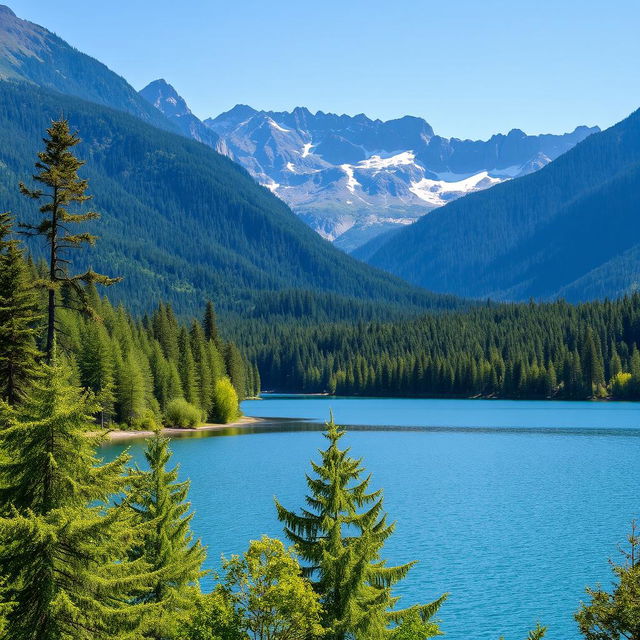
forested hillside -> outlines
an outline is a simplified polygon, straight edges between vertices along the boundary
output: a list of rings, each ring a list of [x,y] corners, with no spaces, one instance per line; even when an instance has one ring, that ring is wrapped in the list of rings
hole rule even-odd
[[[513,300],[548,299],[560,296],[574,302],[608,296],[613,297],[635,290],[640,279],[638,252],[640,233],[637,198],[640,187],[640,111],[605,131],[594,134],[537,173],[497,186],[485,192],[469,195],[434,212],[376,246],[365,247],[355,255],[429,289],[471,297]]]
[[[377,317],[390,313],[403,313],[431,307],[452,307],[460,303],[449,296],[433,296],[348,257],[319,237],[266,189],[257,185],[242,168],[202,144],[151,126],[127,114],[27,84],[0,81],[0,196],[4,209],[11,210],[19,221],[32,221],[36,209],[20,195],[17,185],[33,172],[33,162],[44,128],[63,112],[84,141],[77,147],[78,156],[89,161],[81,173],[91,181],[92,207],[105,215],[96,230],[100,238],[100,252],[90,250],[78,258],[80,264],[124,276],[124,280],[112,293],[114,302],[124,300],[133,313],[149,310],[161,300],[172,303],[177,314],[198,314],[208,298],[215,299],[223,317],[227,311],[262,317],[275,304],[266,292],[279,291],[277,315],[298,314],[300,300],[308,300],[322,317],[332,318],[334,306],[344,315]],[[32,241],[30,248],[36,258],[42,255],[43,245]]]
[[[323,392],[352,395],[460,397],[553,398],[581,399],[611,396],[621,399],[640,399],[640,293],[615,301],[587,303],[575,306],[562,302],[547,304],[490,304],[467,311],[435,314],[396,323],[329,324],[315,327],[274,327],[263,324],[260,332],[237,331],[237,338],[243,341],[246,354],[258,363],[264,389],[291,392]]]

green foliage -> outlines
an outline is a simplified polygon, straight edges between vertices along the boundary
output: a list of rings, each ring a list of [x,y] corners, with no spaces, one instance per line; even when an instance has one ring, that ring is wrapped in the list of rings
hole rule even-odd
[[[364,469],[360,461],[349,456],[349,451],[339,449],[339,442],[346,432],[330,418],[325,436],[329,441],[329,447],[321,453],[322,463],[311,462],[315,476],[306,476],[310,493],[306,500],[308,507],[303,509],[300,515],[286,509],[276,501],[279,519],[285,524],[285,536],[295,544],[296,550],[306,563],[305,574],[313,580],[323,608],[322,624],[327,631],[327,637],[336,640],[353,637],[357,640],[377,640],[387,636],[389,623],[402,622],[405,617],[417,612],[426,623],[434,615],[446,598],[446,594],[429,604],[402,610],[393,609],[399,598],[392,595],[392,587],[404,578],[414,563],[391,567],[380,557],[384,543],[394,531],[394,524],[388,524],[383,509],[382,490],[369,491],[370,476],[363,477]]]
[[[575,617],[581,632],[586,640],[616,640],[625,639],[634,640],[640,637],[640,565],[638,554],[640,540],[636,535],[635,522],[629,537],[630,553],[626,554],[626,562],[622,564],[614,564],[612,568],[616,579],[612,591],[608,592],[599,587],[586,589],[590,602],[582,604]]]
[[[240,417],[240,413],[237,393],[229,378],[223,377],[216,382],[214,390],[212,419],[215,423],[224,424],[235,421]]]
[[[39,172],[33,175],[33,180],[44,187],[40,189],[30,189],[20,182],[20,189],[23,195],[37,201],[45,199],[39,210],[43,217],[38,224],[22,224],[29,234],[45,238],[49,256],[49,278],[39,283],[48,290],[48,309],[46,355],[51,358],[56,327],[56,293],[63,285],[73,290],[83,312],[93,313],[83,284],[90,285],[97,283],[108,286],[121,280],[99,274],[90,269],[81,274],[69,275],[68,266],[70,262],[67,252],[85,245],[93,245],[97,237],[86,231],[74,234],[69,232],[69,225],[86,223],[100,217],[94,210],[74,214],[68,209],[71,204],[81,205],[92,198],[86,194],[88,180],[79,178],[78,171],[85,163],[74,156],[71,149],[80,142],[78,135],[70,131],[68,122],[64,119],[53,121],[47,131],[48,137],[44,139],[45,149],[37,154],[38,160],[35,165]]]
[[[323,632],[320,622],[320,605],[316,594],[307,580],[302,577],[301,569],[295,556],[279,541],[265,536],[259,541],[252,541],[247,552],[241,557],[235,556],[223,563],[224,576],[223,585],[241,618],[243,626],[253,640],[304,640],[321,636]]]
[[[535,629],[531,630],[528,635],[527,640],[541,640],[546,635],[547,627],[543,627],[538,622]]]
[[[124,454],[103,465],[95,456],[95,439],[88,437],[96,407],[93,395],[70,385],[70,368],[57,360],[54,351],[51,365],[45,365],[27,398],[14,410],[4,404],[0,440],[0,503],[2,510],[0,521],[0,565],[7,580],[9,601],[15,603],[8,617],[7,640],[97,640],[111,638],[119,632],[124,639],[135,632],[143,609],[128,603],[132,591],[142,588],[148,579],[144,562],[129,562],[123,554],[136,530],[127,508],[111,504],[113,496],[125,492],[127,480],[123,473],[128,457]]]
[[[35,343],[38,319],[38,302],[35,290],[30,281],[31,277],[21,249],[16,240],[11,238],[12,222],[8,213],[0,213],[0,398],[5,400],[10,404],[14,404],[25,396],[34,378],[38,353]]]
[[[246,356],[258,365],[264,388],[285,392],[328,392],[343,395],[386,396],[545,398],[585,399],[610,394],[617,398],[640,399],[640,354],[636,347],[640,342],[640,293],[614,301],[595,302],[574,306],[561,301],[548,304],[488,304],[467,311],[433,314],[397,322],[346,324],[260,326],[234,334]],[[619,373],[630,374],[631,378],[617,377]]]
[[[390,636],[392,640],[427,640],[442,634],[437,622],[429,620],[425,622],[421,617],[418,611],[415,610],[408,613],[400,624],[394,628]]]
[[[101,322],[64,309],[59,315],[60,340],[65,352],[72,355],[77,363],[78,384],[94,391],[99,407],[96,416],[97,423],[106,428],[115,423],[130,429],[154,429],[164,421],[170,426],[197,426],[207,419],[213,419],[216,383],[227,375],[225,361],[213,340],[207,340],[201,323],[193,321],[188,331],[176,318],[170,306],[162,305],[150,316],[135,321],[122,307],[113,308],[109,301],[89,292],[91,303],[100,317]],[[229,405],[222,404],[229,415],[239,415],[238,396],[226,392],[223,397]],[[252,385],[259,384],[259,375],[246,373],[244,378],[252,381]],[[254,367],[241,359],[239,365],[250,371]],[[185,398],[190,383],[192,403]],[[181,376],[180,371],[187,363],[188,375]],[[184,353],[187,347],[191,355],[185,360]]]
[[[194,601],[193,611],[189,619],[184,622],[179,637],[183,640],[247,640],[242,616],[234,607],[228,593],[223,588],[217,588],[213,593],[202,595]]]
[[[168,439],[157,435],[147,441],[145,456],[150,469],[136,477],[135,488],[130,503],[136,516],[144,525],[142,538],[135,542],[130,554],[134,559],[142,559],[154,573],[151,585],[137,594],[136,601],[156,605],[145,618],[142,631],[145,637],[161,639],[175,637],[178,629],[190,614],[194,602],[199,596],[198,581],[204,574],[201,567],[205,557],[205,550],[199,541],[194,541],[190,528],[193,513],[189,513],[190,505],[187,501],[189,482],[178,482],[178,468],[167,469],[171,456]]]
[[[198,408],[188,402],[183,398],[175,398],[168,403],[165,413],[165,422],[166,426],[178,428],[194,428],[199,427],[202,421],[200,412]]]

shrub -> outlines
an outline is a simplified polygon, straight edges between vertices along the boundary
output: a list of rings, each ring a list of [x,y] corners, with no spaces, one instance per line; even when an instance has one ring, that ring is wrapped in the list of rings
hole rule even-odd
[[[178,428],[194,428],[200,426],[202,421],[200,409],[186,401],[184,398],[175,398],[168,403],[165,413],[165,420],[166,426]]]
[[[611,381],[611,392],[614,397],[619,398],[624,398],[628,396],[630,392],[632,375],[630,373],[620,372],[615,375]]]
[[[137,430],[141,430],[156,431],[159,427],[156,417],[154,413],[151,409],[146,409],[141,416],[134,418],[131,424],[132,429]]]
[[[212,416],[213,421],[217,423],[228,423],[238,419],[241,415],[239,407],[238,397],[236,391],[228,377],[224,377],[217,381],[214,388]]]

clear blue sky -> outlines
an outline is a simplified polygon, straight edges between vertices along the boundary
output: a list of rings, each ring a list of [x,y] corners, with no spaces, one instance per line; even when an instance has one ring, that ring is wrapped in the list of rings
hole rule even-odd
[[[159,76],[173,84],[200,118],[216,115],[240,102],[262,109],[288,110],[300,104],[315,110],[367,115],[387,119],[410,114],[424,117],[440,135],[477,138],[518,127],[529,133],[568,131],[580,124],[609,126],[640,106],[640,2],[636,0],[461,0],[295,0],[109,0],[15,0],[8,5],[20,16],[46,26],[81,50],[100,59],[138,89]]]

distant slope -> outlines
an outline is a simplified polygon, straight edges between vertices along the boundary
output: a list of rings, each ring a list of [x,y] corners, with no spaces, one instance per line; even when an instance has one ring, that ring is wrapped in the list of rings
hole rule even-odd
[[[619,295],[636,289],[640,278],[640,209],[638,203],[640,188],[640,110],[608,130],[593,135],[537,173],[497,186],[489,191],[469,195],[438,210],[389,238],[380,246],[364,247],[358,254],[374,265],[390,271],[416,284],[438,291],[478,298],[490,297],[517,300],[563,296],[572,301]]]
[[[124,111],[156,126],[173,131],[177,129],[159,111],[155,109],[121,77],[93,58],[82,53],[45,28],[17,17],[9,7],[0,4],[0,79],[24,81]]]
[[[92,205],[104,215],[94,228],[100,237],[96,250],[78,255],[98,271],[125,276],[124,282],[112,289],[113,299],[124,299],[136,311],[147,311],[160,299],[172,301],[180,313],[199,309],[206,298],[214,299],[223,312],[262,317],[295,315],[350,319],[386,313],[390,307],[403,312],[433,307],[447,308],[461,304],[448,296],[434,296],[351,258],[322,239],[295,216],[284,203],[258,184],[239,166],[200,143],[150,126],[130,115],[23,83],[0,82],[0,197],[4,209],[12,210],[21,220],[33,220],[37,207],[18,193],[17,181],[29,179],[45,127],[63,111],[85,141],[76,148],[80,156],[88,161],[81,174],[90,180],[90,191],[95,197]],[[31,244],[36,253],[43,251],[41,243]]]

